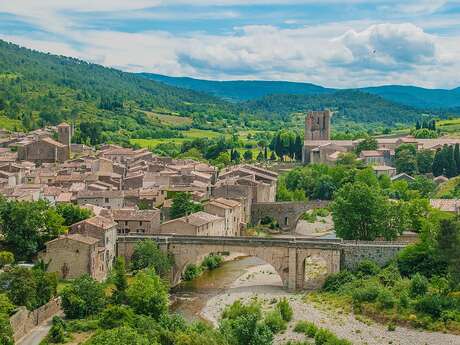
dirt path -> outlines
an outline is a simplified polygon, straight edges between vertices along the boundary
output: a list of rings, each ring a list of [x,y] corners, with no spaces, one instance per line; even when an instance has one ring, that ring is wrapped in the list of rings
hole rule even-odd
[[[249,269],[246,273],[233,283],[229,289],[209,300],[200,315],[217,325],[220,314],[225,306],[230,304],[239,299],[246,301],[257,297],[269,309],[274,300],[285,296],[289,299],[294,311],[294,320],[290,322],[288,330],[281,334],[276,336],[275,344],[283,344],[289,340],[305,340],[304,336],[296,333],[292,329],[298,320],[307,320],[332,331],[339,337],[348,339],[355,345],[379,345],[383,344],[402,345],[460,345],[460,336],[433,332],[421,331],[399,327],[394,331],[388,331],[386,326],[373,323],[369,324],[361,322],[351,315],[327,312],[319,309],[313,305],[302,301],[303,294],[294,294],[283,290],[281,282],[278,276],[270,265],[264,265]]]

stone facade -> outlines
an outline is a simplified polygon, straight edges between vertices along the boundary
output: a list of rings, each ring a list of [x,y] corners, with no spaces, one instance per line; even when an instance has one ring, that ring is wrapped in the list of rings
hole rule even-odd
[[[161,233],[165,234],[190,235],[195,236],[226,236],[225,227],[225,220],[224,218],[205,212],[201,211],[199,212],[193,213],[187,216],[168,221],[162,224],[161,225]]]
[[[239,236],[241,230],[244,226],[244,216],[242,212],[242,207],[240,203],[229,199],[221,198],[217,198],[207,203],[204,207],[204,211],[217,216],[224,218],[225,224],[225,236]]]
[[[99,281],[105,280],[108,272],[108,268],[104,258],[105,249],[98,246],[99,240],[93,237],[83,236],[79,234],[73,234],[69,235],[65,235],[50,241],[45,244],[46,248],[38,254],[41,259],[48,264],[48,272],[56,272],[61,279],[75,279],[85,274],[89,274],[93,278]]]
[[[395,258],[398,253],[404,248],[404,245],[393,245],[382,242],[380,244],[376,242],[366,243],[360,243],[355,242],[351,243],[343,243],[341,246],[342,250],[341,263],[341,267],[352,270],[356,269],[359,263],[364,260],[373,260],[381,266],[383,266]]]
[[[160,233],[160,209],[144,210],[122,209],[117,209],[112,211],[113,218],[117,225],[117,230],[118,234],[128,234],[132,233],[139,234],[156,234]]]
[[[304,140],[330,140],[330,127],[331,111],[326,110],[324,111],[310,111],[307,115],[305,119],[305,136]]]
[[[67,160],[69,156],[69,149],[67,146],[60,143],[54,140],[49,137],[44,137],[31,141],[19,144],[18,147],[18,160],[23,161],[30,161],[38,164],[49,163],[63,162]]]
[[[100,216],[95,216],[93,217],[74,224],[70,228],[69,234],[78,234],[95,238],[99,240],[98,246],[103,248],[104,252],[104,262],[108,271],[111,269],[115,256],[117,233],[117,223],[110,219]]]

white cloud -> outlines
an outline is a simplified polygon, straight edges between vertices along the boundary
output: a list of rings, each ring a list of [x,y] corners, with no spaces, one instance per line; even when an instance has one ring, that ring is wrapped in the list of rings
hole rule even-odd
[[[344,64],[353,64],[359,67],[366,67],[377,69],[389,69],[410,68],[417,65],[432,64],[436,63],[436,45],[432,36],[427,34],[420,28],[410,23],[398,24],[385,24],[373,25],[363,31],[358,32],[351,30],[345,33],[339,40],[347,51],[344,55]]]
[[[109,18],[154,19],[170,15],[145,9],[168,4],[184,4],[183,14],[187,16],[186,5],[230,5],[248,3],[248,0],[167,0],[75,0],[71,1],[45,0],[0,1],[0,12],[11,13],[49,33],[38,35],[32,33],[26,36],[0,36],[28,47],[60,54],[73,56],[105,65],[135,72],[146,71],[172,75],[183,75],[214,79],[277,79],[313,82],[328,86],[339,87],[363,86],[390,83],[418,84],[424,86],[452,87],[460,85],[460,56],[459,37],[440,37],[425,33],[421,27],[408,23],[392,23],[378,24],[370,20],[362,20],[321,24],[301,27],[293,25],[288,30],[269,25],[247,25],[222,34],[192,33],[174,35],[164,31],[149,31],[130,33],[111,30],[95,30],[73,16],[71,12],[96,12]],[[400,11],[421,11],[421,4],[430,4],[423,0],[405,2],[405,5],[418,4],[418,8],[412,7],[399,8]],[[308,0],[263,1],[256,0],[250,3],[314,3]],[[201,18],[218,17],[221,12],[200,11]],[[441,1],[435,1],[438,7],[429,9],[425,7],[424,11],[434,11],[442,6]],[[380,0],[382,4],[401,4],[391,0]],[[238,14],[233,11],[224,10],[229,18]],[[349,1],[327,0],[329,4]],[[355,2],[370,2],[361,0]]]

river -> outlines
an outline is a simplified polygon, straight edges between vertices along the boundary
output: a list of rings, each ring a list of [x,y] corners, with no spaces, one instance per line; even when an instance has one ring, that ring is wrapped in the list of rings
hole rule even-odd
[[[206,321],[199,314],[205,306],[207,301],[226,290],[232,283],[246,272],[249,268],[265,264],[265,262],[256,257],[249,257],[241,256],[233,260],[224,262],[219,268],[211,271],[204,271],[202,275],[192,281],[184,281],[172,289],[171,293],[175,301],[171,308],[173,312],[181,314],[187,321],[201,320]]]

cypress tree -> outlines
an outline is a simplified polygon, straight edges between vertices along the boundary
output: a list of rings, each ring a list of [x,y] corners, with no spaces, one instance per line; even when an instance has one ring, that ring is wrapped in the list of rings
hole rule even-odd
[[[459,175],[460,173],[460,146],[457,142],[457,144],[455,144],[454,153],[454,158],[456,165],[456,175]]]
[[[421,126],[419,120],[416,121],[415,129],[417,130],[421,129]]]
[[[446,164],[447,162],[446,169],[446,177],[451,178],[457,175],[457,169],[456,164],[454,158],[454,151],[453,146],[448,146],[447,150],[446,159]]]
[[[442,150],[440,149],[438,149],[435,154],[433,161],[432,168],[433,175],[437,177],[443,175],[442,156]]]

